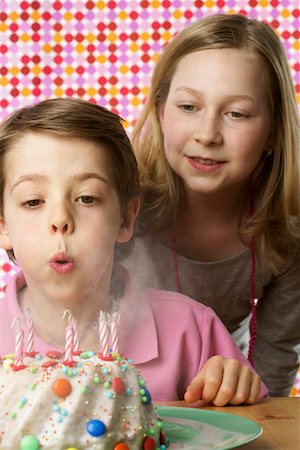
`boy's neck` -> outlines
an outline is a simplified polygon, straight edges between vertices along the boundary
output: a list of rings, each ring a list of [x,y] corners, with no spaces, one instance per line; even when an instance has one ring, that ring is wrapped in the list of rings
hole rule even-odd
[[[81,350],[92,350],[96,351],[98,347],[98,338],[97,321],[100,310],[109,311],[109,307],[108,296],[106,295],[102,299],[97,296],[97,300],[90,298],[79,299],[64,305],[53,302],[53,299],[41,298],[31,293],[26,285],[23,289],[18,292],[18,300],[21,309],[24,315],[29,309],[34,325],[34,331],[41,339],[49,344],[49,348],[53,347],[58,348],[63,350],[65,345],[66,328],[68,321],[68,317],[65,313],[68,309],[72,314],[73,318],[77,321]],[[84,306],[88,304],[88,308]]]

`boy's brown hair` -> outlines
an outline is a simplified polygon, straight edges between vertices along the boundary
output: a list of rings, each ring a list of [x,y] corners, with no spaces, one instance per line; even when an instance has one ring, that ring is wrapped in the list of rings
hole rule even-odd
[[[128,137],[121,123],[122,119],[117,115],[98,105],[80,99],[70,98],[58,98],[42,101],[34,105],[21,108],[5,119],[0,127],[0,211],[3,211],[3,196],[5,181],[5,177],[3,161],[5,155],[16,141],[20,139],[25,133],[38,133],[49,134],[65,138],[78,138],[90,140],[103,145],[107,150],[112,162],[112,170],[116,189],[119,195],[121,208],[126,207],[128,200],[140,195],[140,189],[138,171],[135,157]]]

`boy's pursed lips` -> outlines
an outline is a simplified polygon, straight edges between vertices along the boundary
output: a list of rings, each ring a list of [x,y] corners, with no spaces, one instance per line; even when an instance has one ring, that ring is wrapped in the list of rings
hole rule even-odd
[[[73,270],[75,266],[75,262],[71,255],[70,255],[66,252],[60,252],[56,254],[49,260],[49,265],[52,270],[57,273],[64,274],[70,273]]]

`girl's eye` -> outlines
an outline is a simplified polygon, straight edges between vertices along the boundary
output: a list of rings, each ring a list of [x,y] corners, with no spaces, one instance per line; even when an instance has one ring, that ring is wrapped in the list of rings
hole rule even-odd
[[[186,112],[194,112],[196,108],[194,105],[188,104],[182,104],[184,105],[179,105],[179,108]]]
[[[240,112],[236,111],[232,111],[229,113],[232,118],[241,118],[246,117],[246,115]]]
[[[32,208],[30,209],[36,208],[41,205],[41,204],[45,202],[44,201],[37,199],[31,199],[33,200],[29,200],[23,203],[23,206],[27,208]]]
[[[96,203],[97,201],[95,197],[87,195],[82,195],[84,196],[79,197],[79,199],[78,199],[80,203],[86,204],[90,205]]]

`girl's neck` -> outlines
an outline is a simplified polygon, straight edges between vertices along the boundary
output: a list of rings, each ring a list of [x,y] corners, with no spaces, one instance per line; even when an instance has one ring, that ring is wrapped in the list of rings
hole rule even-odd
[[[185,226],[190,227],[192,221],[198,225],[202,223],[204,218],[206,222],[212,223],[216,222],[229,223],[237,220],[240,221],[241,215],[245,213],[249,207],[249,202],[247,198],[246,188],[241,189],[239,188],[212,194],[202,194],[192,191],[186,191],[186,208],[184,213],[182,216],[182,221]],[[180,217],[178,223],[181,223]]]
[[[249,204],[245,199],[245,195],[244,191],[240,191],[229,194],[207,195],[202,195],[191,193],[187,194],[187,207],[184,212],[178,219],[171,233],[173,236],[162,233],[162,241],[170,247],[173,245],[171,241],[175,235],[177,252],[181,255],[191,259],[202,261],[215,261],[228,258],[237,254],[244,250],[245,246],[241,240],[240,235],[240,226],[241,218],[249,208]]]

